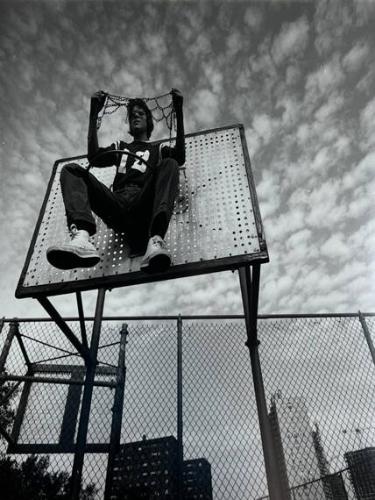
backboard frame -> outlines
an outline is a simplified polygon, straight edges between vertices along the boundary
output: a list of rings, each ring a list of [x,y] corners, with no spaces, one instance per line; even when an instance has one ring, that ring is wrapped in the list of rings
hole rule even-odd
[[[36,243],[44,214],[59,163],[81,159],[85,159],[87,155],[82,155],[58,160],[55,162],[34,232],[15,294],[17,298],[35,297],[35,298],[58,295],[101,288],[108,289],[165,280],[237,269],[244,266],[269,262],[268,253],[260,214],[246,141],[244,128],[242,124],[236,124],[229,126],[212,129],[185,135],[191,137],[238,128],[240,136],[243,155],[253,210],[256,230],[259,242],[259,252],[248,254],[236,255],[204,261],[180,264],[173,266],[165,272],[151,275],[139,270],[127,273],[70,281],[30,286],[24,286],[25,277],[27,273],[34,247]],[[159,143],[169,142],[166,140]]]
[[[75,453],[76,449],[76,443],[74,437],[79,419],[80,407],[84,385],[86,369],[83,365],[32,364],[32,370],[24,377],[20,377],[24,382],[11,433],[11,442],[8,442],[7,453],[18,454],[36,454]],[[59,442],[55,443],[40,442],[24,443],[19,441],[22,427],[27,410],[31,389],[34,384],[37,386],[44,383],[55,384],[61,384],[63,380],[56,378],[54,379],[50,377],[50,373],[70,374],[70,379],[66,379],[65,383],[69,388],[65,404],[64,415],[60,431]],[[85,449],[85,453],[108,453],[110,444],[107,442],[102,443],[86,443]],[[117,372],[117,368],[102,366],[96,368],[96,376],[110,376],[116,379]],[[99,384],[112,389],[116,386],[115,382],[103,382]],[[96,380],[93,385],[99,385]],[[45,375],[41,378],[39,375]]]

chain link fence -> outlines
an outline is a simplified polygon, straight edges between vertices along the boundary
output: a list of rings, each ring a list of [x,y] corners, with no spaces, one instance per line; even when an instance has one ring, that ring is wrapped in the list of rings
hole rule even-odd
[[[111,473],[111,488],[106,497],[113,499],[131,499],[178,498],[179,487],[184,500],[199,499],[239,500],[269,498],[249,354],[245,345],[246,329],[243,317],[165,317],[161,318],[108,318],[103,321],[87,439],[81,497],[87,500],[104,498],[118,364],[121,332],[124,322],[128,325],[125,359],[126,370],[120,444]],[[258,324],[260,357],[274,447],[285,497],[292,499],[375,499],[375,369],[372,346],[375,339],[375,315],[348,315],[259,317]],[[66,498],[73,461],[85,372],[84,362],[55,324],[48,320],[4,320],[0,336],[1,409],[0,489],[7,499]],[[79,321],[73,319],[67,323],[80,336]],[[18,480],[18,496],[13,496],[11,480]],[[28,481],[24,497],[20,485],[23,479]],[[86,321],[88,342],[93,322]],[[13,440],[8,448],[7,438]]]

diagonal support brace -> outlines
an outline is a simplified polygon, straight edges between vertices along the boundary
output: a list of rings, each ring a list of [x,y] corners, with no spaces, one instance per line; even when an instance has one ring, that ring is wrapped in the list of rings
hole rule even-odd
[[[32,364],[29,357],[19,329],[19,326],[18,321],[15,325],[15,335],[19,345],[21,351],[28,369],[28,372],[32,372]]]
[[[91,365],[92,361],[89,349],[82,344],[67,324],[65,320],[61,316],[49,300],[45,296],[37,299],[41,305],[55,322],[65,335],[68,339],[81,355],[85,361],[86,365]]]

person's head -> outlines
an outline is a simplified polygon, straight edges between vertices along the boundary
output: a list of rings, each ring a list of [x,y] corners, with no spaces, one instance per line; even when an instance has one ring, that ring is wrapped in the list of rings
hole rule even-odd
[[[146,132],[147,139],[149,139],[153,130],[154,126],[153,121],[152,114],[145,102],[141,99],[131,99],[127,106],[127,112],[130,129],[129,132],[133,137],[138,136],[143,132]]]

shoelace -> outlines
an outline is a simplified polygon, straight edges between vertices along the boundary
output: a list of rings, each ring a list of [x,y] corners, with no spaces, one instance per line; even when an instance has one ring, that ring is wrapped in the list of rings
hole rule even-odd
[[[160,248],[164,248],[165,247],[165,243],[163,239],[160,239],[156,237],[152,237],[154,238],[152,240],[154,245],[158,245]]]
[[[86,241],[86,239],[82,233],[81,230],[79,230],[75,224],[72,224],[69,229],[70,229],[70,233],[71,241],[77,241],[75,242],[82,240],[83,243],[87,242]]]
[[[70,229],[70,234],[71,240],[73,240],[77,238],[78,235],[79,237],[79,231],[76,226],[75,224],[72,224],[69,229]]]

